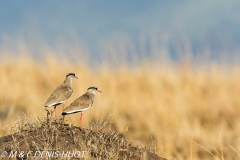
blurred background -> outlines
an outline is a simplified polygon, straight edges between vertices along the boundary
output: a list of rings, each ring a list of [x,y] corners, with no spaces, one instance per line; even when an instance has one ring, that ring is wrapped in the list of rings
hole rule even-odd
[[[222,59],[234,60],[239,52],[240,34],[239,28],[240,26],[240,2],[236,0],[231,1],[217,0],[210,1],[205,0],[197,2],[186,0],[180,2],[176,0],[167,2],[163,0],[147,2],[142,0],[138,1],[100,1],[96,2],[82,1],[73,1],[72,3],[61,1],[49,1],[34,2],[22,1],[16,2],[11,0],[3,2],[0,7],[1,11],[0,18],[0,41],[1,47],[7,48],[15,53],[19,49],[19,45],[23,45],[29,49],[32,55],[37,57],[44,53],[46,48],[51,49],[62,55],[68,56],[69,52],[69,47],[81,52],[87,53],[91,56],[91,60],[99,61],[103,59],[105,54],[122,54],[123,50],[128,61],[136,57],[144,59],[154,55],[161,55],[164,60],[181,60],[187,56],[192,59],[204,58],[206,60],[218,61]]]
[[[84,93],[88,87],[94,85],[104,92],[97,95],[93,108],[84,114],[84,125],[88,126],[94,121],[105,119],[112,114],[111,122],[114,129],[127,135],[130,141],[136,144],[157,149],[157,154],[168,159],[240,159],[239,117],[240,95],[240,71],[239,67],[240,57],[240,1],[211,0],[191,1],[187,0],[179,1],[145,1],[141,0],[123,1],[50,1],[14,1],[10,0],[1,2],[0,9],[0,130],[0,136],[10,134],[9,126],[24,115],[43,117],[46,113],[42,107],[53,90],[64,81],[66,73],[73,72],[80,78],[73,83],[74,95],[67,101],[67,105]],[[68,122],[78,126],[79,115],[66,116]],[[59,107],[57,116],[61,114]]]

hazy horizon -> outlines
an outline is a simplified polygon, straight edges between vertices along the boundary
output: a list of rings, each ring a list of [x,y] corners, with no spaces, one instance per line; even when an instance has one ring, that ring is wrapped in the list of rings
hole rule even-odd
[[[206,59],[216,61],[222,58],[239,60],[240,45],[240,1],[205,1],[147,1],[93,1],[71,1],[72,3],[64,1],[40,1],[42,2],[22,0],[24,1],[4,1],[0,7],[0,47],[9,49],[13,53],[18,51],[20,45],[24,44],[34,56],[40,55],[47,49],[53,50],[57,53],[65,55],[72,49],[76,50],[82,54],[87,54],[96,59],[101,58],[103,54],[126,54],[127,59],[133,55],[136,57],[147,58],[153,55],[160,55],[174,61],[189,54],[194,59],[201,57],[207,57]],[[4,54],[2,50],[0,54]]]

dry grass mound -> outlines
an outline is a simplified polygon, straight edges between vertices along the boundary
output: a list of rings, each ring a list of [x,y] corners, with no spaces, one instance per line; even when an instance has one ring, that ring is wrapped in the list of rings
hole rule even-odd
[[[49,159],[113,159],[128,160],[126,159],[147,160],[162,160],[164,159],[159,157],[150,150],[145,148],[134,146],[130,143],[125,135],[116,132],[108,127],[107,122],[101,121],[92,124],[90,128],[82,130],[78,127],[67,124],[61,119],[54,121],[53,119],[39,118],[33,120],[25,116],[24,119],[18,121],[13,125],[12,130],[13,134],[6,136],[0,138],[0,153],[5,153],[5,158],[28,159]]]

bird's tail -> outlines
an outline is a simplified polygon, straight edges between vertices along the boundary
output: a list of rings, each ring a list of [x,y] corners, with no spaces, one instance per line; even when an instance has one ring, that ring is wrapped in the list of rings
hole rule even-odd
[[[65,112],[63,112],[62,115],[67,115],[67,113]]]
[[[50,106],[45,105],[45,106],[42,107],[45,108],[45,109],[49,107]]]

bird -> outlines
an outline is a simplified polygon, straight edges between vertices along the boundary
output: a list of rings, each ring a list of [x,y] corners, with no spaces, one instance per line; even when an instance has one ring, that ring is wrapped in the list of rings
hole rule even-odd
[[[74,101],[68,106],[63,110],[62,114],[63,116],[80,112],[80,121],[81,129],[83,130],[82,116],[84,111],[88,110],[91,106],[92,107],[96,93],[99,92],[101,93],[103,91],[98,90],[98,88],[94,86],[88,88],[86,93],[81,96]]]
[[[68,73],[64,81],[61,85],[56,88],[47,100],[47,101],[44,105],[45,110],[49,111],[46,109],[53,106],[54,106],[54,117],[56,120],[56,106],[63,104],[62,109],[63,111],[64,109],[64,105],[66,101],[67,100],[72,96],[73,92],[72,86],[72,82],[74,78],[78,79],[75,75],[74,73]],[[47,118],[49,113],[48,111]]]

